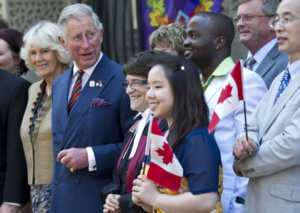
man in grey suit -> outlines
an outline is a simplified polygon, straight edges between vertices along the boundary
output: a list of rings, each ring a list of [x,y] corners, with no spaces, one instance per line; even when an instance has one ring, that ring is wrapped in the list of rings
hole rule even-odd
[[[300,0],[283,0],[278,7],[276,18],[270,23],[275,29],[280,51],[288,52],[289,63],[286,69],[278,76],[274,80],[269,91],[262,101],[255,110],[249,122],[248,135],[250,140],[246,140],[244,136],[239,137],[234,146],[234,153],[237,157],[234,165],[234,169],[236,173],[250,178],[247,191],[245,211],[258,213],[294,212],[300,212],[300,106],[300,42],[299,38],[300,30]]]
[[[274,30],[269,25],[269,21],[274,18],[280,0],[240,0],[237,12],[237,16],[233,18],[237,25],[237,30],[239,34],[240,41],[248,50],[248,54],[247,59],[244,60],[244,66],[258,73],[264,80],[268,88],[269,88],[274,78],[287,66],[288,59],[286,53],[280,53],[278,50],[278,45]]]

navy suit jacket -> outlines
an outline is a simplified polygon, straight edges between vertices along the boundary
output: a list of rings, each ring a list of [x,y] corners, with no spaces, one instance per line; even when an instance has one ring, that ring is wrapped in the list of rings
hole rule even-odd
[[[255,71],[256,72],[262,77],[265,82],[268,90],[274,78],[286,68],[288,63],[288,58],[287,53],[279,52],[278,48],[278,44],[276,43],[263,60],[260,64]]]
[[[112,181],[112,172],[118,158],[124,135],[134,122],[133,118],[136,113],[130,110],[130,106],[129,99],[121,83],[125,80],[124,76],[121,71],[122,68],[104,55],[93,72],[69,114],[67,109],[69,88],[73,68],[71,68],[56,79],[53,85],[52,98],[53,96],[52,117],[53,151],[54,153],[54,167],[52,183],[52,195],[51,212],[102,212],[102,204],[100,194],[102,187]],[[71,173],[67,167],[56,160],[58,154],[61,150],[73,147],[88,147],[92,147],[95,155],[97,167],[97,171],[93,172],[89,172],[87,168]],[[96,98],[104,99],[111,104],[107,106],[90,107],[91,101]],[[89,87],[89,81],[101,82],[102,86]]]

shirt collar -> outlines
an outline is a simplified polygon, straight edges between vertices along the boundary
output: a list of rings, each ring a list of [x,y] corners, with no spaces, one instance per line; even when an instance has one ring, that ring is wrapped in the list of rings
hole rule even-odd
[[[223,60],[209,77],[205,83],[202,74],[200,74],[200,78],[203,89],[205,91],[207,87],[208,87],[210,83],[214,78],[215,77],[219,77],[224,76],[228,74],[232,68],[234,64],[234,63],[231,57],[228,57]]]
[[[151,109],[150,108],[146,109],[142,114],[142,112],[138,112],[138,114],[133,118],[135,119],[139,116],[143,117],[141,118],[147,117],[150,112],[151,114]]]
[[[255,60],[259,65],[265,57],[277,42],[277,40],[275,37],[274,39],[270,41],[257,51],[253,56]],[[247,58],[251,57],[252,55],[250,51],[249,50]]]
[[[93,66],[86,69],[84,69],[84,73],[88,75],[89,76],[91,76],[95,68],[96,67],[103,56],[103,54],[101,50],[100,55],[97,61]],[[76,74],[79,69],[76,64],[76,62],[74,62],[73,71],[73,76],[76,75]]]
[[[300,60],[298,60],[292,63],[293,64],[288,63],[288,66],[291,77],[291,79],[297,75],[299,75],[300,73]]]

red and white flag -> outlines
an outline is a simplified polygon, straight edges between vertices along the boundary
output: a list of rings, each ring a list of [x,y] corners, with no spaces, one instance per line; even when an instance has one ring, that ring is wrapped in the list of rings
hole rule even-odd
[[[154,118],[152,118],[151,133],[147,136],[149,137],[150,151],[151,158],[148,172],[147,173],[147,177],[161,186],[169,189],[175,191],[179,191],[181,183],[181,179],[183,175],[183,169],[180,163],[173,152],[171,148],[166,140]]]
[[[210,133],[214,130],[220,120],[227,115],[233,111],[238,107],[239,103],[240,100],[244,100],[243,90],[242,69],[241,60],[239,60],[236,64],[235,66],[226,80],[226,81],[223,87],[219,98],[210,122],[208,129]]]

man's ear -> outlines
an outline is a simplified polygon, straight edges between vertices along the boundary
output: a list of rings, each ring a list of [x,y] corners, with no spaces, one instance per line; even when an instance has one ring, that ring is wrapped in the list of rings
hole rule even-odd
[[[65,50],[68,51],[68,49],[66,41],[60,36],[58,36],[58,39]]]
[[[217,37],[214,41],[215,48],[217,51],[221,49],[225,46],[226,41],[224,37],[225,36],[221,36]]]
[[[275,33],[275,29],[270,26],[270,24],[268,24],[269,30],[273,33]],[[274,19],[275,19],[275,17],[271,17],[270,20],[270,21]]]
[[[100,38],[100,43],[104,42],[103,41],[103,34],[104,30],[102,26],[102,29],[100,31],[100,36],[99,34]]]

